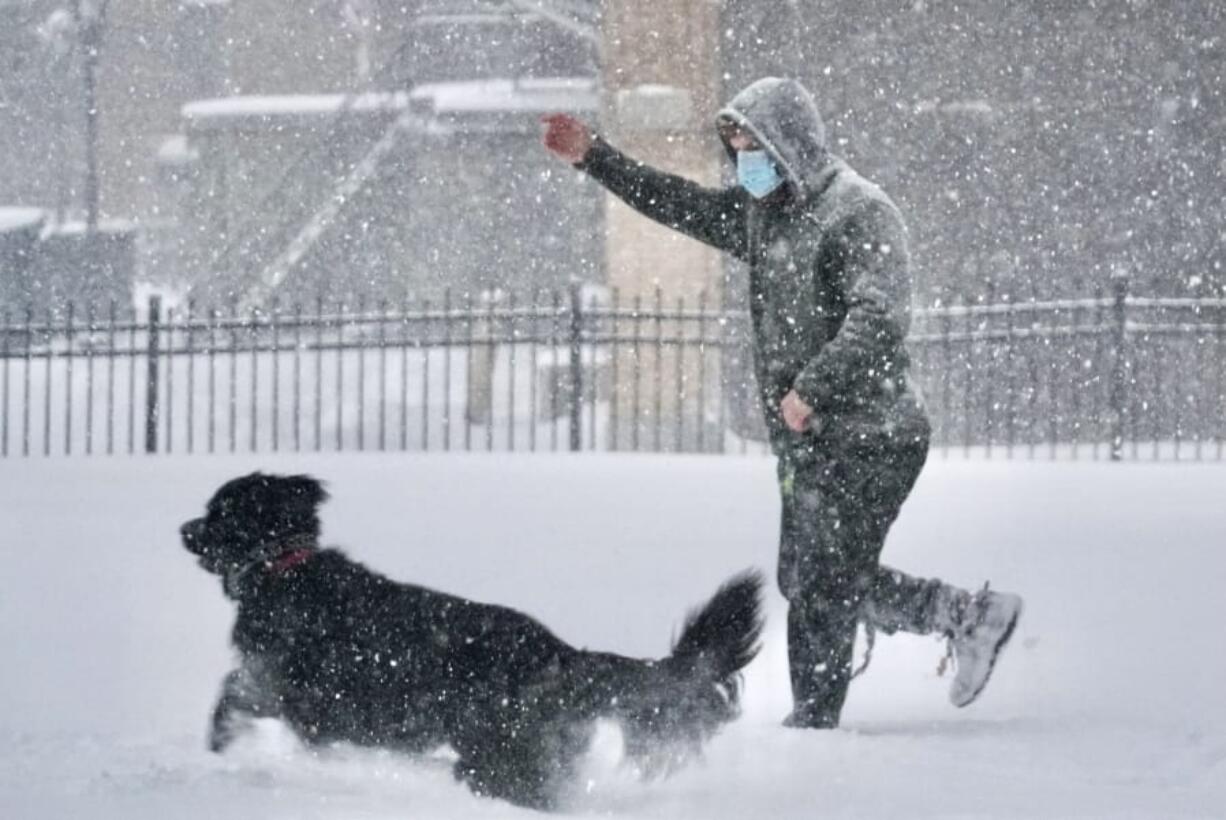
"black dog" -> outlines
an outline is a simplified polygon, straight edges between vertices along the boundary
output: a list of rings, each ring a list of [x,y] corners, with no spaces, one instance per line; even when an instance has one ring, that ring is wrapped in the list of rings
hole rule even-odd
[[[212,721],[210,748],[220,752],[253,717],[280,717],[307,743],[345,742],[421,753],[449,745],[459,757],[454,770],[475,792],[538,808],[551,808],[591,737],[595,718],[610,717],[621,724],[628,754],[649,771],[672,766],[738,714],[741,669],[756,655],[761,628],[761,576],[752,571],[727,582],[703,609],[689,616],[670,656],[655,662],[575,649],[530,617],[508,608],[478,603],[383,577],[333,549],[320,549],[317,508],[328,496],[318,481],[308,476],[274,476],[255,473],[224,484],[207,504],[207,514],[182,526],[183,543],[205,569],[222,577],[226,594],[239,605],[232,640],[242,660],[225,678]]]

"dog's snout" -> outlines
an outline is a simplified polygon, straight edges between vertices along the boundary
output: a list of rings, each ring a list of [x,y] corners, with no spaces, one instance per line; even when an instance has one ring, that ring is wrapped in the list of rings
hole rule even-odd
[[[182,539],[186,547],[194,552],[199,550],[201,543],[201,538],[203,531],[204,523],[203,519],[197,518],[188,521],[182,525],[180,530]]]

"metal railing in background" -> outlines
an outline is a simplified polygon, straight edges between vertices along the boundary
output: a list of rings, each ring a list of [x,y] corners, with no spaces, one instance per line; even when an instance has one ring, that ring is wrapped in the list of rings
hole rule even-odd
[[[1099,293],[1084,299],[965,305],[916,312],[910,340],[934,425],[934,438],[946,451],[1003,450],[1006,458],[1016,455],[1079,458],[1222,459],[1226,425],[1224,375],[1226,371],[1226,298],[1151,298],[1130,296],[1123,279],[1115,281],[1111,294]]]
[[[248,313],[190,306],[165,311],[155,296],[140,315],[121,316],[114,308],[0,315],[0,456],[378,450],[765,452],[751,374],[747,315],[711,304],[705,295],[692,300],[610,294],[598,299],[577,287],[565,292],[464,296],[394,305],[301,304]],[[915,311],[910,345],[934,425],[934,443],[945,452],[1031,458],[1223,459],[1226,395],[1226,299],[1156,299],[1130,296],[1122,280],[1112,292],[1075,300],[964,305]]]

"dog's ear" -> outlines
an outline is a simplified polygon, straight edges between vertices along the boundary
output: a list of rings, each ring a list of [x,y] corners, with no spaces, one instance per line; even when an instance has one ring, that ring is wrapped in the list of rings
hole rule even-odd
[[[300,474],[285,477],[281,479],[285,493],[296,502],[315,507],[328,500],[329,496],[322,483],[311,475]]]

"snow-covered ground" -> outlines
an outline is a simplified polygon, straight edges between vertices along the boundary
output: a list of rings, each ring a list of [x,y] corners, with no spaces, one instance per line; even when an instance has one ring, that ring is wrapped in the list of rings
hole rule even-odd
[[[322,456],[69,459],[0,461],[0,818],[393,818],[533,816],[495,801],[476,798],[451,779],[446,763],[350,749],[311,754],[272,724],[224,757],[203,749],[204,721],[229,660],[226,639],[231,612],[218,587],[180,548],[175,532],[219,482],[248,469],[309,470],[328,480],[335,498],[325,509],[325,537],[392,576],[526,609],[574,643],[639,655],[660,655],[685,610],[705,598],[726,575],[751,564],[773,569],[777,508],[771,461],[758,457],[332,455]],[[781,603],[774,591],[764,652],[748,671],[745,716],[710,745],[705,761],[663,781],[640,784],[618,769],[616,732],[601,732],[570,810],[572,816],[724,818],[894,817],[1226,817],[1226,651],[1221,600],[1226,583],[1226,465],[988,462],[934,458],[891,537],[886,560],[908,571],[1021,591],[1029,604],[1018,634],[982,701],[961,712],[948,706],[936,667],[944,647],[930,638],[881,638],[868,673],[854,685],[841,731],[793,732],[778,726],[788,706]]]

